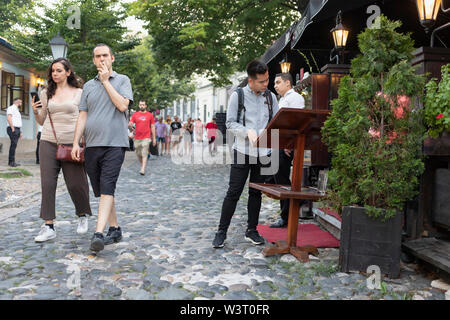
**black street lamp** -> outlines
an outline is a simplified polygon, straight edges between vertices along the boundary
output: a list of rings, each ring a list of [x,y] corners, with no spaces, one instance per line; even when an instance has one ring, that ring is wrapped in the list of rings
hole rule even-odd
[[[339,64],[340,59],[339,59],[343,52],[346,46],[348,38],[349,32],[347,28],[343,26],[342,21],[342,11],[339,11],[336,18],[336,26],[330,31],[332,34],[334,43],[334,47],[331,52],[330,55],[330,61],[337,59],[337,64]],[[336,52],[337,50],[337,56],[336,54],[333,58],[333,52]]]
[[[282,73],[289,73],[291,65],[290,61],[289,63],[287,57],[287,53],[285,53],[285,57],[280,63]]]
[[[68,45],[64,39],[60,34],[58,31],[58,35],[51,39],[49,43],[52,51],[53,58],[54,60],[58,58],[66,58],[68,50]]]
[[[444,13],[445,13],[450,11],[450,8],[444,8],[444,2],[441,0],[416,0],[417,7],[420,21],[425,30],[426,33],[429,33],[433,26],[435,25],[439,11],[439,6]],[[430,46],[434,48],[434,39],[437,32],[450,27],[450,22],[433,30],[431,37],[431,41]]]

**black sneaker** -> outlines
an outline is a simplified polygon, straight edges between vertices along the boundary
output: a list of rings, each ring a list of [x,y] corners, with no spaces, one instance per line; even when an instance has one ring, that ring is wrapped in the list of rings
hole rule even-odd
[[[91,240],[90,250],[98,252],[104,249],[104,237],[102,233],[95,232]]]
[[[119,242],[122,238],[122,234],[121,229],[119,226],[118,228],[110,227],[104,241],[104,244],[107,245]]]
[[[224,231],[218,231],[216,234],[212,244],[214,248],[220,248],[224,247],[224,242],[226,238],[226,232]]]
[[[245,238],[246,240],[251,242],[256,245],[260,245],[265,243],[265,239],[259,235],[258,231],[255,229],[251,230],[247,230],[245,234]]]

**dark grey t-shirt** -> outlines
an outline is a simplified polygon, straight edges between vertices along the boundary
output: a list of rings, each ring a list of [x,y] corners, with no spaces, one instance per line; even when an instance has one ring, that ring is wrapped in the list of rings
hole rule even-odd
[[[128,125],[127,112],[123,112],[119,111],[110,98],[106,90],[97,76],[87,82],[84,86],[79,106],[79,110],[88,112],[85,130],[86,147],[110,146],[113,147],[129,147],[128,130]],[[114,89],[125,98],[130,100],[129,106],[131,106],[133,99],[131,84],[128,76],[113,72],[109,80]]]

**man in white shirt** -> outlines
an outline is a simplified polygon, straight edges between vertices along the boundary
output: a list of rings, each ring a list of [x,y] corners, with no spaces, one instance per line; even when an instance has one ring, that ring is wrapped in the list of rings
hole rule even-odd
[[[292,88],[293,79],[290,73],[276,74],[274,87],[276,91],[281,97],[279,104],[280,109],[283,108],[298,108],[303,109],[305,106],[304,98]],[[285,185],[291,185],[290,176],[290,169],[293,158],[292,150],[285,150],[285,152],[279,152],[279,170],[268,182]],[[287,227],[289,214],[289,200],[280,200],[280,207],[281,211],[279,220],[273,224],[270,225],[271,228],[282,228]]]
[[[276,91],[281,97],[279,104],[280,108],[286,107],[293,108],[299,108],[303,109],[305,106],[305,102],[303,97],[292,88],[293,79],[290,73],[282,73],[276,75],[274,87]]]
[[[19,98],[15,98],[12,105],[7,108],[7,120],[8,122],[7,133],[10,138],[11,142],[9,152],[8,165],[12,167],[16,167],[20,165],[15,162],[15,153],[18,141],[22,136],[21,130],[22,124],[22,120],[19,108],[22,104],[22,100]]]

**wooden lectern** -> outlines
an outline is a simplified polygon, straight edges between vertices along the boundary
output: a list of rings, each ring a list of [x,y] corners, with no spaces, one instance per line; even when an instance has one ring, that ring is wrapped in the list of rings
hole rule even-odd
[[[312,145],[320,134],[320,129],[329,114],[330,110],[309,110],[293,108],[282,108],[277,113],[257,140],[257,145],[262,148],[276,146],[272,142],[272,129],[279,129],[279,146],[280,152],[284,152],[284,149],[294,149],[293,168],[291,186],[259,183],[250,183],[249,186],[262,192],[271,198],[279,200],[290,199],[287,241],[277,241],[275,245],[269,244],[263,251],[264,256],[269,256],[290,253],[303,262],[309,261],[309,254],[318,255],[318,249],[312,246],[297,247],[297,235],[300,204],[302,199],[316,201],[326,196],[315,190],[308,188],[302,188],[303,163],[305,146],[308,147]]]

